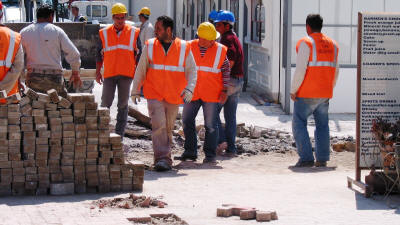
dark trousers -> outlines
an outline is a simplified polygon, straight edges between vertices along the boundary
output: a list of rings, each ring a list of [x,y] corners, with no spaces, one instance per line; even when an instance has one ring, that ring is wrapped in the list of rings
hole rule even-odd
[[[117,106],[118,110],[117,117],[117,121],[116,125],[115,132],[123,137],[124,137],[125,129],[127,123],[128,111],[128,102],[130,94],[130,86],[132,82],[132,78],[125,76],[117,75],[119,76],[114,76],[109,78],[105,78],[104,80],[102,94],[102,99],[101,106],[104,107],[110,108],[113,102],[116,88],[118,89],[118,101]]]
[[[216,151],[218,135],[217,118],[217,109],[218,103],[209,102],[205,102],[201,100],[197,100],[185,104],[183,110],[183,127],[185,138],[185,142],[184,146],[185,150],[183,154],[185,156],[191,157],[192,156],[197,157],[197,140],[195,119],[201,106],[203,109],[204,121],[205,131],[206,129],[205,138],[203,149],[207,158],[214,158],[216,155]]]

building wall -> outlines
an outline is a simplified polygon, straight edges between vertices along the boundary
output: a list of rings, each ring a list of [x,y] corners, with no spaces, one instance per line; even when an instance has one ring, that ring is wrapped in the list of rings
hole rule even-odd
[[[248,45],[248,55],[249,59],[248,72],[248,83],[251,89],[261,94],[267,93],[274,101],[278,100],[279,86],[279,80],[281,72],[280,54],[281,32],[280,34],[281,26],[281,5],[279,1],[273,0],[262,0],[265,10],[265,21],[264,25],[265,33],[265,38],[259,43],[251,40],[252,26],[251,22],[252,8],[251,0],[246,0],[245,2],[247,6],[248,12],[247,35],[244,39],[246,44]]]
[[[137,14],[143,6],[144,7],[149,7],[151,11],[150,22],[154,25],[157,18],[158,17],[164,15],[170,16],[170,17],[174,18],[174,0],[125,0],[126,2],[130,1],[131,4],[126,6],[129,7],[130,5],[129,11],[132,16],[133,14],[133,20],[136,22],[140,22],[138,18]],[[124,0],[117,0],[122,2]]]

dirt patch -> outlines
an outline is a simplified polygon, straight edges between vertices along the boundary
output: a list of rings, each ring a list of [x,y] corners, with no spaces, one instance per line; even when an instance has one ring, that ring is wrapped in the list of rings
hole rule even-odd
[[[287,154],[296,151],[296,146],[291,132],[286,132],[277,130],[251,126],[247,127],[243,124],[239,124],[237,127],[237,137],[236,142],[237,152],[240,157],[248,157],[258,155],[263,155],[271,153]],[[153,163],[153,154],[151,138],[151,131],[142,126],[133,119],[129,117],[127,129],[132,131],[133,136],[126,135],[124,139],[124,148],[127,160],[139,160],[145,163],[146,169],[150,169]],[[174,132],[172,154],[174,156],[178,156],[182,154],[184,149],[184,138],[181,121],[177,120]],[[204,157],[204,153],[202,150],[205,134],[205,130],[203,125],[197,125],[198,141],[198,161],[200,162]],[[340,145],[346,146],[349,144],[355,147],[355,141],[352,136],[344,137],[339,137],[333,136],[331,139],[331,144],[335,150],[335,146]],[[311,138],[312,145],[314,149],[315,143],[314,138]],[[342,151],[347,151],[344,146]]]
[[[189,224],[174,214],[152,214],[148,217],[144,217],[128,218],[128,220],[132,222],[134,224],[139,224],[158,225],[187,225]]]
[[[163,208],[168,204],[160,200],[162,197],[153,198],[155,197],[138,196],[130,193],[129,197],[124,198],[102,199],[93,202],[91,203],[101,209],[108,207],[109,208],[119,208],[123,209],[142,208],[156,207],[161,208]]]

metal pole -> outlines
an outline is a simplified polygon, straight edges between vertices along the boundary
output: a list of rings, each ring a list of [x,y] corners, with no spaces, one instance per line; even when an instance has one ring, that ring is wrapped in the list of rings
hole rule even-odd
[[[291,77],[291,58],[292,44],[291,46],[292,38],[292,0],[286,0],[285,3],[286,18],[284,18],[286,25],[287,38],[286,39],[286,52],[285,73],[285,92],[284,111],[288,114],[290,114],[290,99]]]

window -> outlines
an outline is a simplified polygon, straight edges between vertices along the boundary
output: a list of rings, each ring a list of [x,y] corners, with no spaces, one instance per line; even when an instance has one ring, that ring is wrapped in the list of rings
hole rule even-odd
[[[265,37],[265,9],[262,0],[252,0],[251,6],[252,10],[251,27],[251,40],[257,42],[261,43],[261,42]]]
[[[235,16],[236,23],[235,23],[233,28],[236,33],[238,33],[239,25],[239,21],[237,21],[239,17],[239,0],[230,0],[230,10]]]
[[[88,5],[86,9],[87,15],[89,17],[106,17],[107,15],[107,8],[106,6],[98,5]]]

